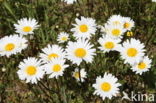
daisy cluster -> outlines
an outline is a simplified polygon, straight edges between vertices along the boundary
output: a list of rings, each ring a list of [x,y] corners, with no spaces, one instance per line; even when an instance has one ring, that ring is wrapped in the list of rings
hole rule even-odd
[[[119,15],[112,15],[108,20],[104,25],[105,26],[100,26],[102,33],[101,37],[97,41],[99,46],[98,49],[95,49],[95,45],[91,42],[91,38],[96,35],[96,32],[99,26],[97,26],[96,21],[92,18],[81,17],[75,19],[75,24],[73,24],[73,28],[71,30],[72,36],[65,32],[61,32],[58,36],[57,40],[59,44],[49,44],[40,51],[38,58],[34,57],[29,57],[25,59],[19,63],[19,69],[17,73],[20,79],[26,81],[26,83],[31,83],[35,84],[39,81],[46,75],[50,78],[57,78],[63,75],[65,70],[70,67],[71,63],[78,66],[72,73],[72,76],[79,82],[84,82],[87,77],[87,73],[84,68],[80,68],[81,62],[92,63],[96,55],[97,51],[101,51],[103,53],[114,51],[118,52],[125,63],[131,65],[131,69],[137,74],[141,74],[144,72],[148,71],[151,66],[151,61],[145,53],[145,45],[138,40],[134,38],[125,39],[124,37],[126,33],[132,34],[131,30],[133,29],[134,25],[134,21],[129,17],[123,17]],[[38,23],[35,19],[31,19],[23,18],[17,22],[14,26],[17,34],[12,35],[4,37],[0,40],[0,55],[9,57],[14,54],[21,53],[22,50],[27,48],[28,44],[28,40],[25,37],[25,35],[34,35],[34,30],[39,27]],[[109,73],[104,73],[103,76],[99,76],[96,78],[96,82],[93,86],[95,90],[94,94],[99,95],[104,100],[106,97],[110,99],[115,96],[119,93],[119,88],[121,85],[116,77]],[[74,41],[70,40],[70,36],[75,37]],[[65,47],[60,46],[63,43]],[[68,64],[67,61],[71,61]]]
[[[5,56],[9,57],[14,54],[20,53],[23,49],[26,49],[28,45],[28,40],[23,36],[29,34],[33,34],[34,29],[37,29],[39,27],[38,23],[35,19],[31,19],[24,18],[20,20],[19,20],[17,24],[14,24],[14,26],[16,30],[15,32],[17,33],[12,35],[6,36],[0,39],[0,56]]]

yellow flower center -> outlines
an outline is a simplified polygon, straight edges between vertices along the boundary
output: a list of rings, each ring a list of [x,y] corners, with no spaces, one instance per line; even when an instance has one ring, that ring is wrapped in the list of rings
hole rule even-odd
[[[88,26],[84,24],[85,25],[80,25],[79,29],[80,29],[81,32],[87,32],[88,30]]]
[[[61,40],[66,41],[67,39],[67,37],[62,37]]]
[[[50,60],[54,58],[58,58],[60,56],[58,54],[54,53],[48,55],[48,59]]]
[[[130,23],[125,23],[124,26],[124,28],[129,28],[130,27]]]
[[[75,56],[81,58],[85,57],[87,53],[85,49],[81,48],[77,48],[79,49],[76,49],[74,53],[75,53]]]
[[[80,77],[79,72],[75,72],[74,75],[75,78],[79,78]]]
[[[107,92],[111,90],[111,87],[110,83],[106,82],[104,82],[103,84],[102,82],[101,89],[105,92]]]
[[[31,76],[36,74],[37,70],[35,66],[28,66],[26,69],[27,74]]]
[[[112,42],[106,42],[104,45],[104,46],[106,49],[110,49],[114,48],[114,43]]]
[[[5,47],[5,51],[12,51],[15,47],[16,46],[12,43],[8,43]]]
[[[143,62],[142,62],[138,64],[138,68],[141,69],[142,69],[146,68],[146,64]]]
[[[61,70],[61,66],[59,64],[55,64],[52,69],[53,69],[54,72],[59,72]]]
[[[113,28],[112,33],[114,36],[119,36],[121,32],[119,29],[114,29]]]
[[[127,51],[127,55],[130,57],[135,57],[137,55],[138,51],[134,48],[129,48]]]
[[[28,26],[24,26],[26,27],[23,27],[23,31],[25,32],[29,32],[32,31],[32,27]]]

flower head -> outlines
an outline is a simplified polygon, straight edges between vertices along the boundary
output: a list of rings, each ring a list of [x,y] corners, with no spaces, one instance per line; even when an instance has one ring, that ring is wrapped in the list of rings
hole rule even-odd
[[[73,24],[75,27],[70,30],[73,32],[74,32],[74,36],[78,39],[82,38],[87,39],[85,38],[89,39],[93,33],[94,35],[96,31],[96,24],[94,19],[90,18],[81,17],[81,19],[77,19],[77,17],[75,21],[76,21],[76,24]]]
[[[73,73],[73,77],[78,81],[80,81],[81,78],[81,82],[84,82],[85,79],[87,74],[86,75],[85,69],[81,69],[79,73],[79,69],[77,67]]]
[[[69,42],[66,50],[67,54],[67,59],[71,60],[72,62],[77,64],[78,66],[83,60],[86,61],[87,63],[90,62],[90,64],[93,60],[93,56],[95,55],[95,49],[93,49],[93,45],[92,45],[88,42],[89,41],[84,39],[80,39],[76,42]]]
[[[94,94],[99,95],[101,98],[102,96],[102,98],[104,101],[106,97],[110,99],[114,96],[116,96],[119,92],[119,86],[122,86],[120,85],[122,84],[118,83],[117,82],[118,79],[111,74],[105,73],[103,77],[99,76],[100,77],[97,77],[95,85],[94,83],[93,86],[95,89],[95,90]]]
[[[133,39],[128,40],[124,42],[122,48],[121,46],[120,53],[122,58],[125,59],[125,63],[129,63],[133,65],[133,64],[138,63],[140,62],[144,55],[144,50],[145,52],[144,46],[145,48],[144,44],[143,44],[138,40],[131,38]]]
[[[26,80],[26,83],[31,82],[29,83],[35,84],[33,83],[37,84],[37,80],[38,82],[42,77],[43,79],[43,76],[45,72],[44,73],[43,68],[42,64],[44,64],[40,61],[42,60],[39,60],[33,57],[28,57],[30,58],[25,59],[21,62],[20,62],[19,66],[19,70],[17,72],[18,75],[21,80]]]
[[[58,36],[57,40],[59,43],[63,43],[66,42],[69,38],[69,34],[65,33],[66,32],[61,32]]]
[[[40,56],[41,60],[45,61],[43,62],[48,62],[53,60],[55,58],[65,58],[66,54],[63,48],[57,45],[48,45],[48,46],[42,49],[42,52],[44,53],[40,53]]]
[[[24,49],[27,47],[27,41],[24,37],[17,35],[9,35],[11,36],[6,36],[1,39],[0,40],[0,55],[3,56],[7,56],[8,57],[14,54],[19,53]]]
[[[133,65],[132,66],[131,70],[132,69],[135,73],[136,71],[136,74],[140,74],[140,75],[144,72],[149,71],[149,69],[151,66],[151,61],[152,63],[151,59],[150,59],[146,56],[144,57],[143,58],[140,62]]]
[[[69,66],[65,64],[65,60],[61,58],[55,58],[54,60],[49,62],[50,63],[46,63],[44,66],[44,70],[46,71],[46,74],[50,74],[49,78],[55,78],[53,77],[58,78],[58,76],[62,76],[65,69],[66,68]]]
[[[34,29],[37,29],[39,27],[38,22],[34,19],[28,18],[30,19],[24,18],[21,19],[17,21],[19,22],[16,24],[14,24],[15,30],[16,28],[16,33],[23,34],[21,35],[33,34],[34,32],[33,33]]]

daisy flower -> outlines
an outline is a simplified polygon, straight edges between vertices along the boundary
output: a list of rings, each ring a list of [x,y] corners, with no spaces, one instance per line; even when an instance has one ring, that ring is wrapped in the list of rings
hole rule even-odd
[[[133,29],[131,28],[134,27],[134,22],[131,18],[127,17],[124,17],[123,19],[124,25],[123,23],[124,29],[129,30]]]
[[[74,36],[79,39],[80,38],[85,38],[89,39],[91,36],[91,34],[95,34],[96,30],[96,24],[94,19],[90,18],[81,17],[81,19],[78,19],[76,18],[75,22],[76,20],[76,24],[73,24],[75,27],[70,30],[73,32],[74,32]]]
[[[95,85],[94,83],[93,86],[95,89],[95,90],[94,94],[99,95],[101,98],[102,96],[102,98],[104,101],[106,97],[110,99],[114,96],[116,96],[119,92],[119,86],[121,86],[121,84],[116,82],[119,80],[111,74],[109,74],[105,73],[103,77],[99,76],[100,77],[97,77]]]
[[[57,45],[48,45],[48,46],[42,49],[42,52],[44,53],[40,53],[40,56],[41,60],[45,61],[43,62],[48,62],[54,59],[55,58],[65,58],[66,52],[65,54],[64,49]]]
[[[6,36],[1,39],[0,40],[0,55],[3,56],[7,56],[8,57],[14,54],[20,53],[21,51],[27,47],[27,42],[28,42],[24,37],[17,35],[9,35],[11,36]]]
[[[81,78],[81,82],[84,82],[85,79],[87,74],[86,73],[85,69],[81,69],[79,74],[79,69],[77,67],[73,73],[73,77],[78,81],[80,81],[80,76]]]
[[[139,63],[132,65],[132,68],[131,69],[135,72],[137,73],[135,74],[140,74],[141,76],[143,72],[149,71],[149,69],[151,66],[151,61],[152,63],[151,59],[149,59],[146,55]]]
[[[122,27],[124,26],[118,25],[107,25],[106,23],[105,28],[105,30],[104,30],[106,34],[107,35],[115,39],[120,38],[122,38],[122,34],[123,36],[126,30]]]
[[[123,17],[120,15],[112,15],[108,20],[108,22],[106,22],[110,25],[118,25],[122,26],[123,24]]]
[[[44,69],[46,72],[46,74],[50,74],[49,78],[55,78],[53,77],[58,78],[58,76],[62,76],[65,69],[66,68],[69,66],[65,64],[65,60],[61,58],[56,58],[52,61],[51,61],[48,63],[44,65]]]
[[[144,44],[143,44],[138,40],[131,38],[133,39],[128,40],[123,43],[123,45],[120,50],[121,56],[124,60],[125,58],[125,63],[129,63],[133,65],[133,64],[138,63],[139,63],[142,58],[144,55],[144,50],[145,52],[144,46],[145,48]]]
[[[119,44],[121,40],[119,39],[112,39],[112,38],[108,36],[104,36],[101,38],[99,38],[98,42],[100,43],[101,47],[98,47],[104,52],[115,51],[113,50],[117,51],[118,51],[118,50],[120,46],[120,44]]]
[[[37,29],[39,27],[38,22],[34,19],[28,18],[30,19],[24,18],[21,19],[17,21],[19,22],[16,24],[14,24],[15,30],[16,28],[16,33],[23,34],[21,35],[33,34],[34,29]]]
[[[63,43],[66,42],[69,38],[69,34],[65,33],[66,32],[61,32],[58,36],[57,40],[59,43]]]
[[[20,68],[17,72],[18,75],[21,80],[26,80],[26,83],[31,82],[29,83],[35,84],[33,83],[37,84],[37,80],[38,82],[42,77],[43,79],[44,73],[41,60],[39,60],[33,57],[28,57],[30,58],[24,59],[21,63],[20,61],[19,68]]]
[[[68,3],[66,4],[72,4],[77,0],[65,0],[64,1]]]
[[[69,42],[66,50],[67,54],[67,59],[71,60],[72,62],[77,64],[78,66],[83,60],[87,62],[87,63],[90,62],[90,64],[93,60],[93,56],[95,55],[95,52],[96,50],[92,48],[94,46],[92,45],[87,41],[89,40],[80,39],[76,42]]]

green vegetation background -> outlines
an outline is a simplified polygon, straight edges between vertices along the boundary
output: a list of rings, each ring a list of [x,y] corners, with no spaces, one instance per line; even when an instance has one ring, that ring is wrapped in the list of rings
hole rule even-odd
[[[156,93],[156,3],[152,3],[151,0],[78,0],[78,2],[72,5],[68,5],[64,3],[59,0],[0,0],[0,38],[11,34],[15,34],[15,30],[13,26],[18,20],[24,17],[29,17],[36,18],[40,25],[41,25],[39,29],[35,31],[34,38],[32,39],[28,35],[29,43],[29,47],[20,54],[12,56],[9,58],[4,57],[0,57],[0,103],[103,103],[100,97],[93,95],[94,89],[91,87],[98,75],[103,75],[106,71],[111,73],[118,77],[119,81],[122,83],[121,92],[125,90],[128,94],[132,91],[136,92],[140,91],[144,93]],[[129,65],[124,65],[122,60],[119,59],[119,55],[115,53],[105,54],[98,54],[95,58],[93,64],[82,64],[81,67],[85,67],[88,71],[88,78],[85,83],[78,83],[71,77],[71,73],[76,66],[74,65],[67,69],[63,76],[57,80],[53,79],[48,79],[47,75],[37,85],[27,84],[23,81],[19,80],[17,75],[18,65],[20,61],[29,56],[33,56],[37,57],[42,48],[49,44],[57,44],[56,38],[59,33],[63,31],[71,33],[72,24],[78,15],[82,16],[95,18],[99,25],[103,25],[111,15],[115,14],[119,14],[130,17],[135,21],[134,38],[140,39],[146,45],[147,53],[152,60],[152,67],[149,72],[145,73],[141,76],[137,75],[131,71]],[[121,94],[116,98],[111,99],[113,100],[107,100],[103,102],[111,103],[121,103]],[[100,35],[99,30],[96,35],[93,37],[92,42],[96,45],[98,45],[96,41]],[[122,102],[129,103],[128,101],[122,101]]]

